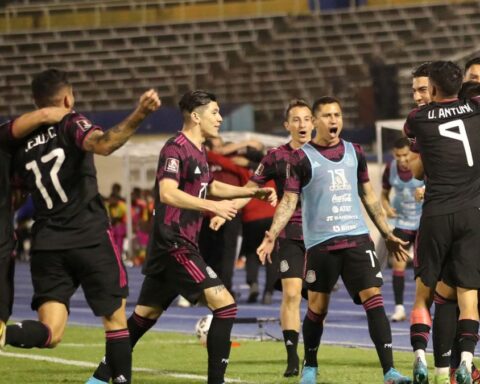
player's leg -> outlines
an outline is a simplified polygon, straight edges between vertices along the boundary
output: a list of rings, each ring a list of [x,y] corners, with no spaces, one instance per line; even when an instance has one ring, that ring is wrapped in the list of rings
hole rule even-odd
[[[394,322],[402,321],[406,320],[406,315],[405,311],[404,302],[405,272],[407,263],[404,261],[400,261],[393,257],[392,264],[392,282],[395,304],[395,310],[390,319]]]
[[[299,358],[297,353],[297,349],[300,327],[300,309],[304,262],[305,258],[305,249],[301,241],[285,239],[278,239],[278,251],[279,265],[282,288],[282,300],[280,310],[280,318],[285,347],[287,352],[287,367],[284,373],[285,377],[295,376],[299,374]]]

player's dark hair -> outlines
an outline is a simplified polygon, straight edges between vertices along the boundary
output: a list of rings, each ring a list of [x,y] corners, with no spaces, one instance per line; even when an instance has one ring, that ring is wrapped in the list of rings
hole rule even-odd
[[[464,69],[464,73],[466,73],[469,68],[473,65],[480,65],[480,57],[474,57],[466,62]]]
[[[412,76],[413,78],[422,77],[428,77],[429,65],[430,67],[431,62],[424,62],[412,70]]]
[[[34,75],[31,85],[31,88],[33,97],[38,107],[43,107],[52,105],[56,94],[64,87],[70,85],[68,78],[68,72],[56,69],[49,69]]]
[[[340,107],[341,109],[341,104],[339,100],[336,98],[332,96],[323,96],[318,99],[313,103],[312,110],[312,111],[315,115],[322,105],[337,103]]]
[[[458,94],[458,98],[461,99],[468,99],[473,97],[480,96],[480,83],[479,83],[475,81],[470,81],[463,83],[461,88]]]
[[[459,66],[454,63],[450,61],[435,61],[430,64],[429,69],[429,79],[439,90],[443,96],[450,96],[457,95],[461,87],[463,80],[463,74]]]
[[[405,137],[401,137],[396,140],[395,140],[394,144],[394,148],[397,149],[401,149],[405,147],[410,147],[410,141]]]
[[[311,112],[310,105],[303,99],[299,99],[301,98],[297,99],[294,99],[290,100],[285,110],[284,121],[288,121],[290,111],[294,108],[299,107],[305,107],[309,109]]]
[[[196,90],[194,91],[190,91],[184,94],[179,102],[179,108],[182,113],[189,113],[193,112],[196,108],[207,105],[213,101],[217,101],[216,97],[213,93],[202,90]]]

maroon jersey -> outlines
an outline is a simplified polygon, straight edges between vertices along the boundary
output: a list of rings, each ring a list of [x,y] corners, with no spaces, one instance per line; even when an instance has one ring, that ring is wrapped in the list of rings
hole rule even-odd
[[[16,176],[27,190],[31,192],[35,209],[32,250],[56,250],[78,248],[96,245],[100,243],[109,225],[108,217],[98,190],[93,153],[83,150],[83,142],[88,135],[101,128],[95,125],[82,115],[74,112],[66,115],[59,124],[41,126],[26,138],[15,153],[13,161]]]
[[[13,222],[12,201],[11,197],[10,182],[11,147],[7,146],[10,140],[10,123],[7,123],[0,125],[0,259],[6,255],[9,257],[14,247]]]
[[[476,97],[469,100],[446,100],[442,102],[434,102],[414,110],[409,114],[404,128],[406,135],[410,138],[415,139],[418,150],[421,156],[425,172],[426,186],[425,200],[423,206],[423,216],[429,216],[442,215],[456,212],[469,207],[480,207],[480,104],[480,97]]]
[[[285,191],[300,194],[303,187],[307,185],[310,181],[312,174],[311,164],[306,154],[300,149],[294,152],[291,158],[291,162],[290,173],[285,185]],[[336,236],[320,244],[320,248],[328,251],[348,248],[352,248],[371,240],[369,235],[364,235],[346,236]],[[337,145],[330,147],[323,147],[311,142],[309,144],[319,151],[322,156],[331,161],[337,162],[342,160],[345,152],[345,147],[342,139]],[[358,165],[357,172],[358,184],[369,182],[368,168],[364,152],[360,145],[352,143],[357,157]]]
[[[208,186],[213,180],[209,171],[205,148],[199,149],[181,132],[174,137],[168,140],[160,152],[155,187],[155,200],[154,223],[150,237],[149,254],[144,269],[144,273],[151,274],[162,268],[162,254],[175,251],[182,248],[191,248],[198,249],[198,239],[203,217],[203,213],[199,211],[179,208],[174,207],[161,202],[159,196],[159,184],[162,179],[170,178],[178,182],[178,189],[195,197],[206,198]]]
[[[269,180],[273,180],[275,183],[277,193],[279,200],[283,197],[285,185],[287,178],[287,168],[290,163],[290,158],[295,151],[288,143],[270,150],[262,160],[251,179],[254,182],[259,185],[264,186]],[[294,213],[284,229],[278,237],[296,240],[303,240],[301,203],[300,198]]]

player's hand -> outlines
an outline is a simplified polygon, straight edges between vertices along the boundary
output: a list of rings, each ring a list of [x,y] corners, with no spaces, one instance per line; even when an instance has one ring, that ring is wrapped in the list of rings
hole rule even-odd
[[[219,216],[215,216],[210,219],[210,221],[209,228],[215,231],[217,231],[223,226],[226,221],[227,220]]]
[[[138,108],[139,110],[146,115],[150,114],[156,110],[160,107],[161,103],[160,99],[157,93],[154,89],[151,89],[147,91],[140,97]]]
[[[270,232],[266,230],[264,238],[261,244],[257,249],[257,254],[262,265],[265,265],[265,260],[266,260],[270,263],[272,263],[271,255],[273,251],[275,244],[275,242],[276,238],[272,236]]]
[[[275,189],[270,187],[266,187],[262,188],[257,188],[253,196],[254,197],[261,200],[268,201],[271,205],[275,207],[277,204],[277,195]]]
[[[386,245],[389,252],[399,261],[408,261],[409,257],[408,252],[406,248],[409,244],[409,243],[397,237],[396,237],[391,231],[385,239]]]
[[[222,200],[220,201],[212,201],[213,206],[211,210],[215,215],[219,216],[224,219],[229,221],[231,220],[236,216],[237,212],[237,208],[235,207],[235,203],[231,200]]]
[[[426,187],[420,187],[415,189],[415,200],[418,202],[420,202],[424,200],[425,188]]]
[[[62,107],[46,107],[42,109],[45,113],[45,123],[48,124],[55,124],[60,122],[65,116],[71,112],[71,109]]]

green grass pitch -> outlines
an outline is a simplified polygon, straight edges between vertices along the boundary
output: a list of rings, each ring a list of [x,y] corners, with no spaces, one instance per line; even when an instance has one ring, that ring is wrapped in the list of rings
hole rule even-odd
[[[60,346],[52,350],[26,350],[9,347],[0,356],[0,382],[20,384],[84,383],[91,374],[104,353],[103,332],[100,328],[69,326]],[[134,350],[133,361],[134,366],[133,383],[150,384],[205,383],[207,354],[205,349],[194,336],[171,333],[149,332],[140,341]],[[285,366],[285,353],[283,343],[270,341],[239,340],[240,346],[232,348],[227,376],[232,382],[269,384],[298,383],[298,378],[287,379],[282,376]],[[383,382],[382,373],[374,349],[351,348],[328,346],[321,346],[318,357],[320,369],[319,384],[362,383],[374,384]],[[413,358],[411,353],[395,352],[396,367],[410,376]],[[301,344],[298,351],[303,354]]]

